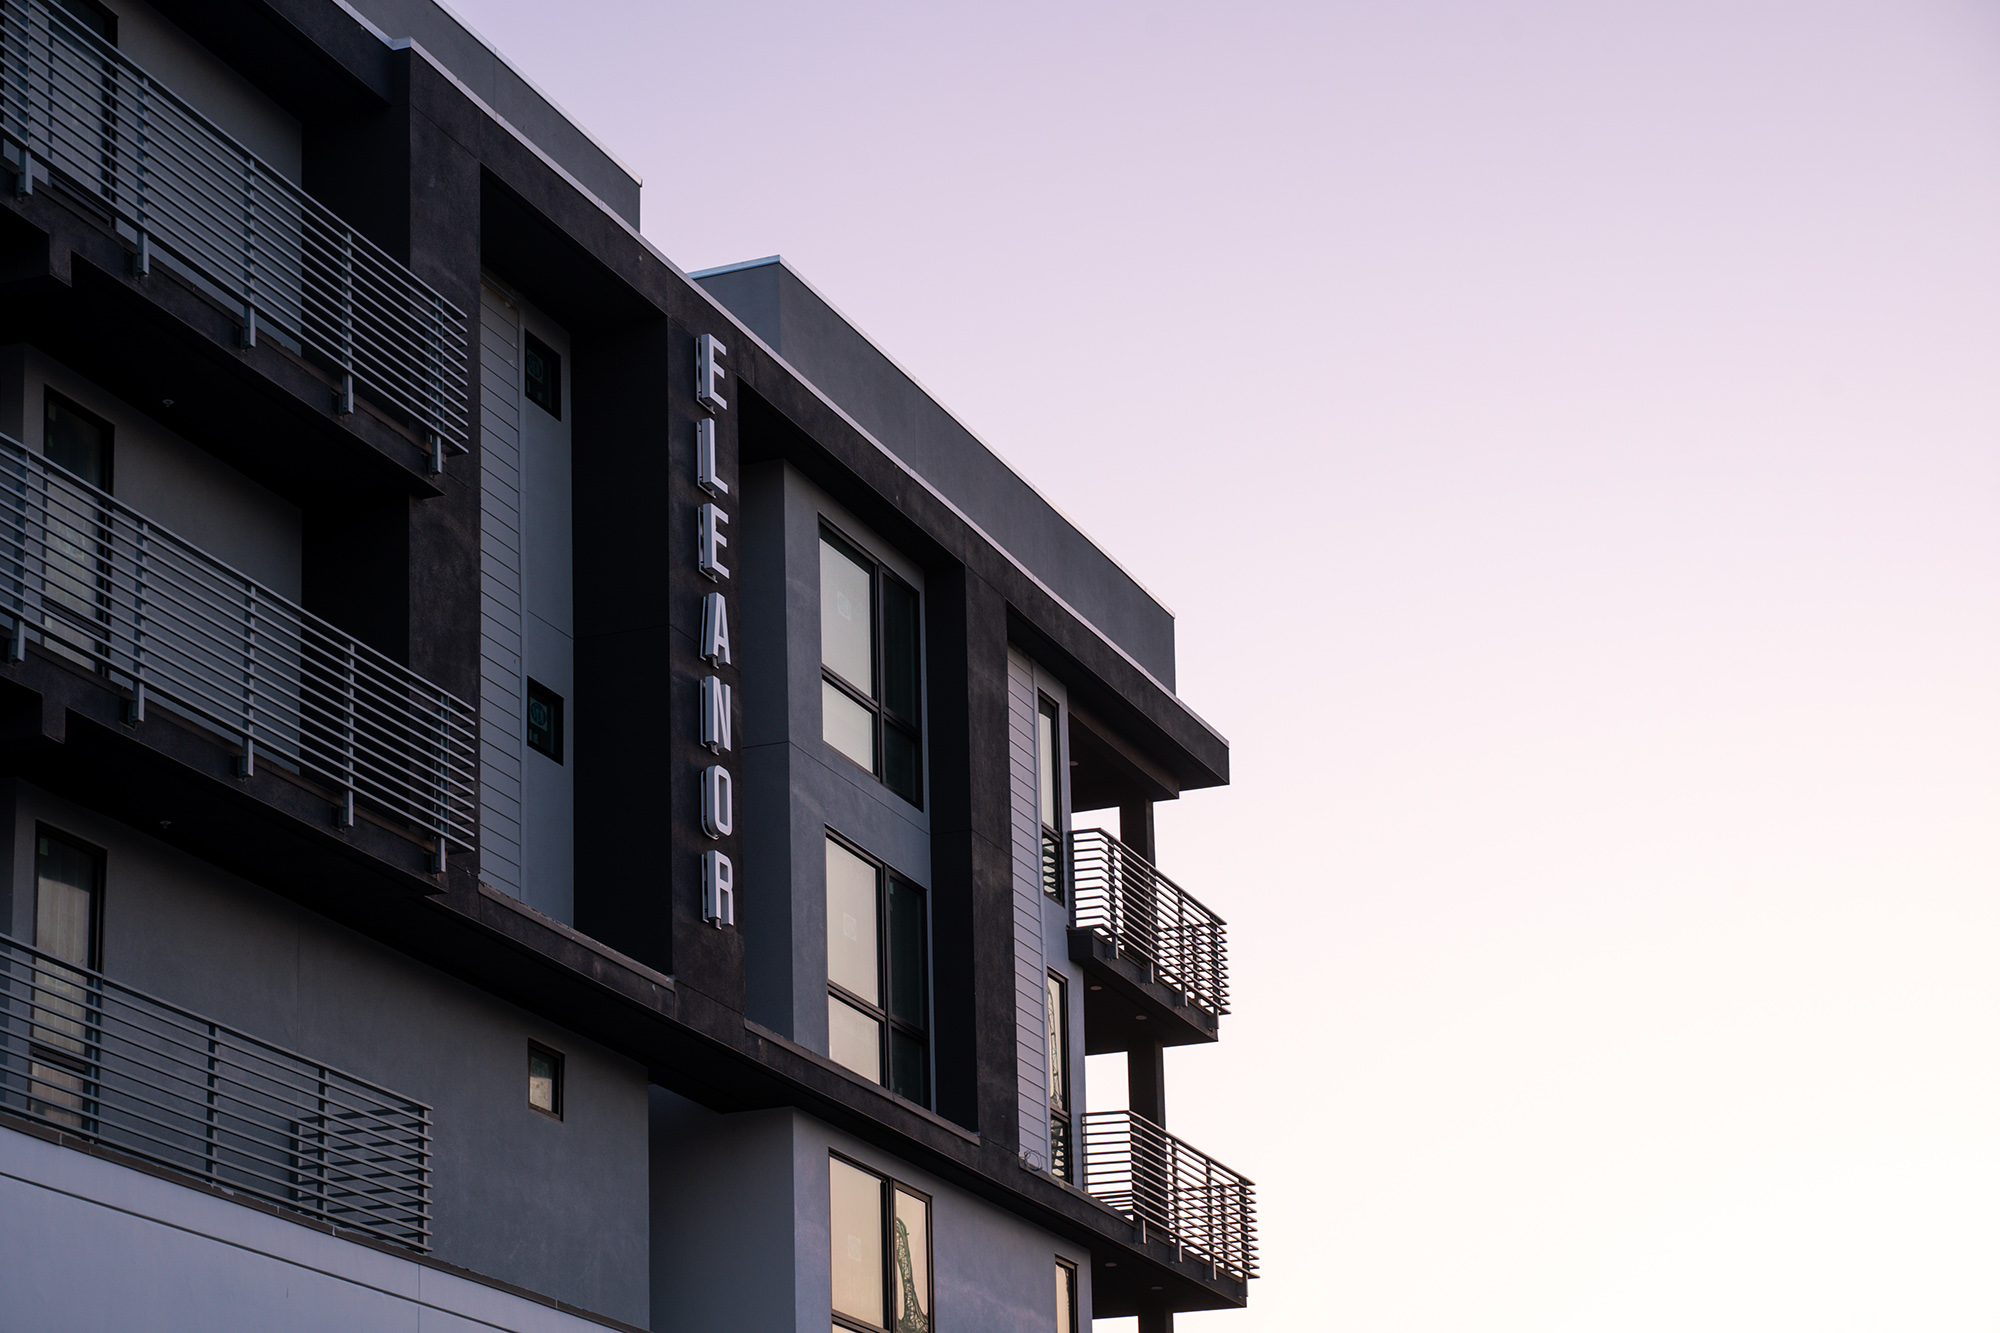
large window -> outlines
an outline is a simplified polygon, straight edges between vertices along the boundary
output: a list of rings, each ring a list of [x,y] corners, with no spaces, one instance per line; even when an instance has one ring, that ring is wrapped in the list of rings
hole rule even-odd
[[[929,1104],[927,1020],[927,931],[923,890],[831,838],[826,841],[827,946],[829,1057],[921,1106]]]
[[[1057,704],[1045,697],[1040,700],[1037,725],[1038,800],[1041,835],[1043,880],[1045,893],[1059,903],[1066,902],[1066,884],[1061,789],[1062,764],[1060,715]]]
[[[102,853],[46,827],[37,827],[34,946],[61,962],[38,962],[33,983],[35,1000],[30,1035],[30,1078],[38,1113],[81,1128],[84,1122],[90,1073],[89,981],[78,969],[98,969],[103,865]]]
[[[1046,978],[1045,1010],[1047,1027],[1048,1085],[1050,1116],[1050,1163],[1052,1172],[1064,1181],[1072,1178],[1072,1150],[1068,1002],[1065,979],[1051,971]]]
[[[922,804],[920,627],[917,592],[837,537],[823,531],[820,546],[823,731],[825,741],[913,804]]]
[[[830,1158],[831,1303],[834,1329],[930,1333],[932,1302],[930,1212],[928,1197],[836,1156]]]

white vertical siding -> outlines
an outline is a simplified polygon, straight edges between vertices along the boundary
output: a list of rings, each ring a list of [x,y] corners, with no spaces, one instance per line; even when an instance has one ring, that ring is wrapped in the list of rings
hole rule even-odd
[[[523,671],[520,394],[519,389],[519,312],[490,288],[482,287],[480,348],[482,488],[480,556],[481,596],[481,787],[480,842],[482,878],[494,888],[519,898],[522,894],[521,869]]]
[[[1009,754],[1012,821],[1017,1059],[1020,1147],[1024,1155],[1032,1154],[1045,1169],[1049,1163],[1046,1014],[1046,975],[1036,749],[1038,699],[1033,666],[1024,656],[1009,648]]]

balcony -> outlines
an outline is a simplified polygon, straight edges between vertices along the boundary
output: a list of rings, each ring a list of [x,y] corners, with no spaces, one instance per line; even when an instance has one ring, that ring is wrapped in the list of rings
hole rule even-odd
[[[329,795],[335,824],[352,827],[358,803],[431,844],[435,873],[449,849],[470,850],[476,825],[475,710],[391,659],[310,614],[13,440],[0,435],[0,621],[11,620],[10,659],[20,660],[31,638],[60,658],[130,687],[127,721],[143,722],[150,708],[167,712],[237,748],[237,775],[248,777],[264,762],[288,770]]]
[[[157,263],[176,270],[210,300],[233,312],[245,347],[266,336],[317,367],[335,383],[333,409],[349,414],[358,391],[439,450],[465,448],[468,425],[468,325],[466,315],[65,11],[37,0],[0,0],[0,136],[20,194],[32,193],[38,179],[54,183],[84,204],[131,247],[133,272],[144,275]]]
[[[1084,966],[1092,981],[1086,999],[1086,1051],[1093,1054],[1130,1049],[1143,1041],[1171,1045],[1216,1040],[1219,1017],[1229,1011],[1225,922],[1118,839],[1100,830],[1077,830],[1070,837],[1072,900],[1071,957]]]
[[[1242,1282],[1257,1275],[1254,1184],[1141,1116],[1123,1110],[1086,1113],[1082,1118],[1084,1186],[1088,1193],[1138,1225],[1143,1239],[1173,1244],[1177,1261],[1190,1258],[1210,1266],[1211,1275],[1226,1274]]]
[[[5,936],[0,936],[0,1111],[309,1217],[422,1252],[430,1247],[430,1111],[423,1105],[139,993]]]

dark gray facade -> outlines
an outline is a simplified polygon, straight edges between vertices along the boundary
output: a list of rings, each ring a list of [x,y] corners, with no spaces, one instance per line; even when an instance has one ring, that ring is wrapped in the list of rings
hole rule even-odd
[[[1242,1306],[1256,1268],[1252,1185],[1165,1128],[1164,1047],[1215,1040],[1228,1005],[1225,926],[1152,864],[1151,805],[1229,780],[1227,744],[1175,695],[1173,616],[788,267],[772,259],[688,277],[637,236],[639,182],[475,34],[429,2],[0,0],[0,593],[0,1256],[16,1274],[0,1323],[140,1327],[171,1307],[212,1327],[389,1328],[454,1318],[505,1328],[1055,1329],[1135,1313],[1149,1333],[1183,1310]],[[1131,1111],[1093,1108],[1084,1055],[1126,1050]],[[93,1232],[132,1256],[115,1273],[82,1269]],[[1075,816],[1115,809],[1115,837]]]

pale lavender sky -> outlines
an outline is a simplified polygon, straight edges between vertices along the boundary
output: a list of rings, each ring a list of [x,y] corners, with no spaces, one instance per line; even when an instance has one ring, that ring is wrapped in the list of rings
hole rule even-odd
[[[1182,1329],[1380,1333],[1993,1333],[2000,1325],[2000,350],[2000,8],[1967,0],[1055,5],[452,3],[645,179],[646,234],[687,269],[781,252],[1178,613],[1183,697],[1232,739],[1236,784],[1163,810],[1163,867],[1231,920],[1236,1005],[1219,1046],[1169,1057],[1173,1127],[1260,1182],[1265,1266],[1249,1312],[1183,1317]]]

